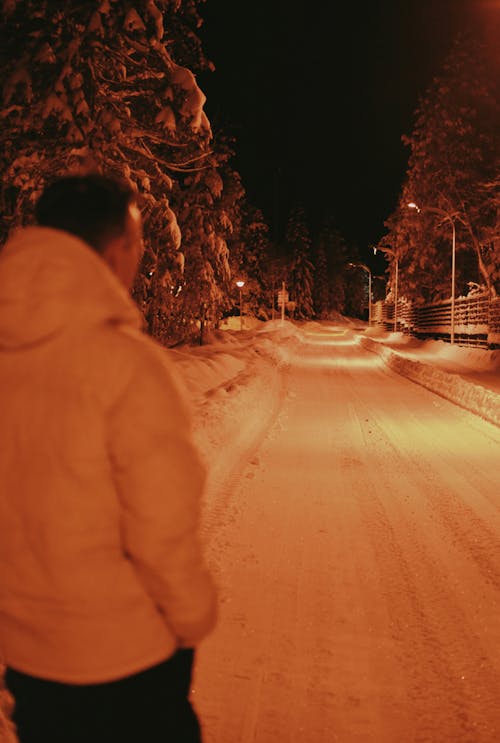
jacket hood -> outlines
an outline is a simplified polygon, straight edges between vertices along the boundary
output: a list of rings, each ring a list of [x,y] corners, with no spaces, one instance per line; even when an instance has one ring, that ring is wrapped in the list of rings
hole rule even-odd
[[[68,328],[75,330],[105,323],[125,324],[141,328],[142,316],[130,297],[126,289],[101,257],[80,239],[62,231],[40,227],[29,227],[21,229],[12,235],[0,253],[0,349],[18,349],[40,343],[52,338]]]

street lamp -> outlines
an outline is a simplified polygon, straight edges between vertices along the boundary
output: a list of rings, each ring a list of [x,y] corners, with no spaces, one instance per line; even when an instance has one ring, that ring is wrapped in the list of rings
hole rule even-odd
[[[452,229],[452,248],[451,293],[451,327],[450,340],[451,344],[454,344],[455,329],[455,285],[456,263],[455,259],[456,249],[456,233],[455,222],[452,216],[445,211],[439,208],[426,206],[424,207],[420,207],[414,202],[409,202],[407,206],[412,209],[414,209],[419,213],[422,211],[426,211],[438,214],[451,223]]]
[[[349,267],[358,267],[362,269],[368,273],[369,278],[368,307],[369,324],[371,327],[372,313],[372,275],[371,271],[369,267],[362,263],[355,263],[349,262]]]
[[[391,254],[395,260],[395,289],[394,312],[394,332],[397,332],[397,318],[398,296],[398,256],[396,252],[390,248],[386,247],[373,247],[374,254],[376,254],[378,249],[383,252]]]
[[[237,280],[239,281],[236,281],[236,285],[239,289],[239,297],[240,319],[240,330],[243,330],[243,323],[242,302],[242,287],[244,286],[245,282],[241,280]]]

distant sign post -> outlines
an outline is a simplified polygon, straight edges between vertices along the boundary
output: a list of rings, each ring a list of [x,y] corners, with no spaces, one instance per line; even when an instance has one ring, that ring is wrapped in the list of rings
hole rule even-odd
[[[281,309],[281,319],[284,323],[285,313],[285,307],[289,300],[289,294],[285,287],[285,283],[283,280],[281,290],[279,290],[277,294],[278,298],[278,305]]]
[[[278,304],[280,307],[287,304],[289,300],[289,295],[287,291],[280,290],[279,292],[278,290]]]

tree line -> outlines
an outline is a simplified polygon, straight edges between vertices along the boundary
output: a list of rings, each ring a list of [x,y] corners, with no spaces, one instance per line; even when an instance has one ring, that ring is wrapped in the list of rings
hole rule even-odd
[[[288,310],[296,319],[327,318],[337,313],[360,317],[367,300],[363,274],[347,270],[348,261],[360,260],[357,246],[347,245],[331,217],[312,234],[300,204],[291,210],[283,238],[277,243],[262,212],[247,199],[242,178],[232,164],[237,143],[212,128],[204,110],[205,98],[195,75],[212,70],[196,31],[202,23],[198,0],[100,0],[90,3],[80,0],[3,0],[0,59],[3,83],[0,135],[2,176],[0,182],[0,240],[2,244],[13,227],[31,222],[33,203],[47,182],[62,173],[101,170],[127,180],[135,188],[144,219],[145,250],[134,292],[150,333],[168,346],[199,336],[200,327],[214,326],[237,306],[235,279],[245,280],[245,310],[264,320],[275,314],[277,292],[285,280],[292,302]],[[387,231],[379,244],[389,246],[399,258],[402,290],[408,298],[427,302],[446,293],[448,284],[449,221],[424,208],[416,215],[406,206],[410,201],[432,207],[453,218],[457,233],[458,274],[461,280],[483,285],[492,293],[499,291],[499,217],[500,209],[498,83],[480,45],[473,40],[459,40],[442,71],[419,103],[413,133],[404,139],[410,150],[408,171],[397,207],[386,223]]]
[[[297,299],[297,316],[311,316],[313,309],[306,285],[313,271],[296,245],[292,268],[279,258],[262,213],[248,202],[241,178],[232,165],[234,143],[221,132],[213,132],[204,110],[205,96],[195,76],[211,69],[196,31],[202,23],[198,0],[138,0],[134,2],[67,0],[3,0],[0,60],[3,82],[0,136],[2,176],[0,184],[1,223],[0,238],[2,244],[12,228],[31,222],[34,202],[47,182],[63,173],[100,170],[128,180],[136,191],[144,219],[145,253],[133,293],[146,318],[149,332],[168,345],[195,336],[200,324],[216,324],[234,303],[234,277],[241,274],[247,282],[245,298],[250,310],[263,318],[271,316],[276,303],[274,289],[289,273]],[[322,312],[329,302],[322,294]]]
[[[396,256],[399,261],[400,295],[418,304],[427,303],[449,298],[453,232],[455,232],[456,278],[456,294],[465,296],[472,291],[483,291],[493,297],[498,295],[500,287],[500,72],[497,53],[473,34],[461,34],[456,40],[443,66],[419,101],[411,134],[403,136],[403,141],[409,149],[408,168],[396,208],[385,223],[387,230],[379,242],[379,247],[390,246],[390,286],[394,286]]]

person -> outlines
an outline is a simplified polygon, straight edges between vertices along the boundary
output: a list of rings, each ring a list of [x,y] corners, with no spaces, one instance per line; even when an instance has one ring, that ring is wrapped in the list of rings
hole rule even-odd
[[[37,225],[18,229],[0,252],[0,529],[0,655],[6,666],[5,682],[14,700],[13,720],[21,743],[155,743],[195,743],[201,740],[200,722],[188,698],[196,646],[214,627],[217,612],[216,587],[204,560],[199,534],[199,511],[206,472],[192,441],[188,405],[167,352],[144,333],[141,314],[129,295],[142,253],[142,222],[133,191],[114,178],[94,174],[59,178],[45,189],[36,205]]]

